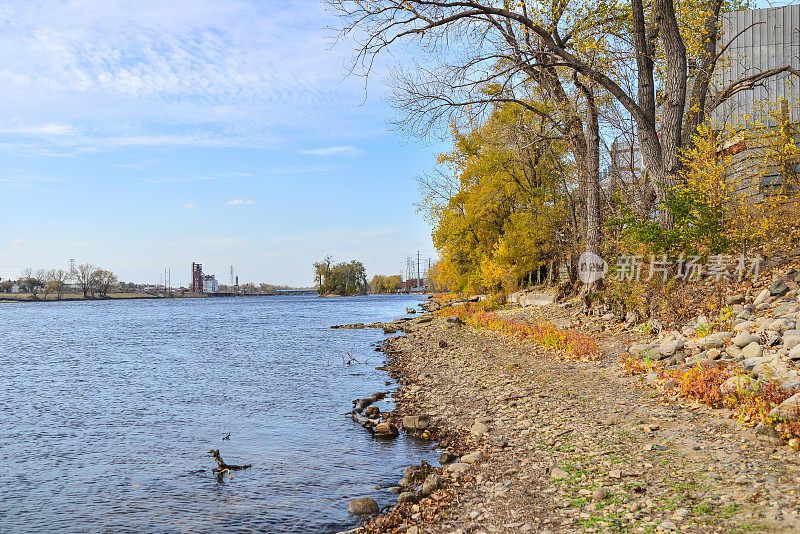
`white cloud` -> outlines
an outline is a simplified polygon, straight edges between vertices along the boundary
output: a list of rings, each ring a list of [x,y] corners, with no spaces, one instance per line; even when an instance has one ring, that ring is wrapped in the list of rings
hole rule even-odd
[[[229,205],[250,205],[254,204],[254,200],[234,199],[236,200],[232,200],[227,203]]]
[[[324,148],[308,149],[299,150],[300,154],[312,155],[324,157],[335,156],[348,156],[352,157],[363,156],[364,154],[363,150],[350,145],[344,145],[342,146],[332,146]]]
[[[184,205],[185,208],[190,209],[196,208],[196,204],[192,203],[188,203]]]
[[[310,133],[318,142],[338,131],[354,136],[375,128],[375,114],[360,105],[363,100],[363,80],[342,77],[352,52],[349,41],[330,49],[331,28],[338,22],[317,3],[246,0],[140,0],[134,9],[124,0],[75,0],[70,2],[44,0],[37,2],[4,3],[0,20],[0,75],[4,89],[0,99],[0,116],[16,117],[14,124],[0,126],[0,135],[19,134],[41,138],[45,148],[59,147],[74,151],[90,145],[102,151],[130,146],[178,145],[267,147],[284,146]],[[357,149],[345,146],[316,149],[307,153],[319,155],[356,155]]]

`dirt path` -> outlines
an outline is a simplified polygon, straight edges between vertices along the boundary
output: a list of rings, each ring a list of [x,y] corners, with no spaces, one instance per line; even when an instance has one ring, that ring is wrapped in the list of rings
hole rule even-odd
[[[425,525],[423,509],[408,521],[423,533],[512,532],[800,532],[798,485],[800,455],[786,447],[775,448],[759,442],[751,429],[743,429],[723,412],[687,407],[641,382],[641,377],[625,377],[617,361],[633,334],[597,334],[604,357],[599,362],[581,363],[562,361],[531,346],[514,345],[438,319],[388,343],[394,371],[405,384],[395,396],[403,412],[430,416],[432,421],[462,435],[483,457],[459,474],[452,474],[457,497],[437,523]],[[484,423],[489,430],[477,441],[473,435],[483,429],[474,423]],[[531,311],[518,310],[514,314],[531,317]]]

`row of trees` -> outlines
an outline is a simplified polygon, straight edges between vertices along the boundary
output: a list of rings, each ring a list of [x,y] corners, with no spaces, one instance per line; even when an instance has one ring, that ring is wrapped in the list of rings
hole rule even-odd
[[[742,171],[731,145],[740,131],[709,123],[714,111],[731,98],[756,87],[774,76],[799,76],[800,72],[786,64],[758,72],[749,68],[739,80],[715,76],[730,58],[724,54],[740,35],[721,35],[721,13],[747,8],[746,0],[612,0],[564,2],[525,0],[514,2],[459,0],[327,0],[342,18],[341,35],[356,42],[355,67],[368,76],[377,56],[411,44],[417,57],[411,66],[398,67],[391,76],[392,99],[399,113],[394,124],[412,134],[426,136],[450,128],[454,150],[442,155],[436,170],[420,178],[423,200],[421,206],[432,225],[434,242],[443,257],[436,276],[456,290],[511,289],[537,278],[558,257],[574,258],[583,251],[613,254],[626,247],[636,252],[679,249],[730,227],[735,216],[743,223],[752,217],[752,210],[730,200],[744,188],[730,187],[730,170]],[[760,170],[778,166],[792,168],[797,136],[785,122],[776,136],[774,127],[760,129],[762,150]],[[603,183],[600,170],[611,138],[631,147],[630,162],[641,153],[641,173],[613,174]],[[762,246],[781,211],[761,208],[758,223],[725,241],[728,246]],[[695,248],[704,254],[712,250],[707,243]],[[786,206],[786,195],[772,206]]]
[[[402,277],[399,275],[374,275],[369,285],[370,292],[378,294],[390,294],[399,292],[403,287]]]
[[[326,256],[323,260],[314,263],[314,275],[319,294],[351,295],[362,295],[367,293],[368,287],[365,268],[361,262],[355,260],[334,264],[331,256]]]
[[[31,268],[25,268],[18,280],[0,282],[0,291],[10,293],[14,286],[18,286],[20,292],[29,293],[35,300],[41,294],[44,299],[53,294],[60,300],[73,283],[82,293],[84,298],[99,296],[106,297],[111,289],[117,286],[119,280],[111,271],[96,267],[89,263],[79,265],[72,271],[61,269],[40,269],[35,271]]]

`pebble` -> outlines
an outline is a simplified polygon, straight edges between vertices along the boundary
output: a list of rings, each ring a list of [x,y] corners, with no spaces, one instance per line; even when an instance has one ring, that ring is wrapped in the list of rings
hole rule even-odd
[[[567,478],[569,475],[569,473],[558,467],[553,467],[550,472],[551,479],[552,478],[558,480]]]

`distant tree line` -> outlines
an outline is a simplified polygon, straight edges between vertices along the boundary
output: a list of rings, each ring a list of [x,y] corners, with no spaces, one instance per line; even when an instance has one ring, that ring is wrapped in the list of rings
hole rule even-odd
[[[370,289],[371,293],[384,294],[396,293],[402,289],[402,277],[399,275],[374,275],[370,283]]]
[[[326,256],[323,260],[314,263],[315,281],[319,294],[334,294],[343,296],[350,295],[362,295],[367,293],[368,287],[365,268],[361,262],[355,260],[333,264],[332,256]]]
[[[79,265],[73,271],[61,269],[42,269],[34,270],[30,267],[23,270],[20,277],[16,280],[0,281],[0,292],[11,293],[16,285],[18,292],[30,294],[33,299],[43,298],[47,299],[49,295],[54,295],[60,300],[73,284],[77,290],[82,292],[84,298],[106,297],[110,290],[118,288],[120,284],[116,275],[112,272],[87,263]]]

